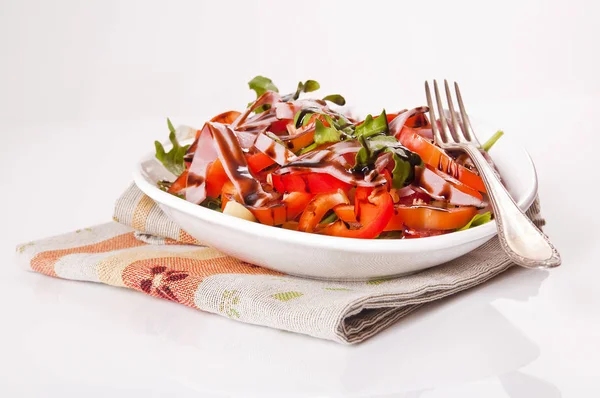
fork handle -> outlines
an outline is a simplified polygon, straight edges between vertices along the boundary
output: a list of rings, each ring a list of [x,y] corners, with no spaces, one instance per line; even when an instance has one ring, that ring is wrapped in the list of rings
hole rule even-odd
[[[464,149],[478,169],[485,185],[493,210],[497,226],[499,239],[503,249],[516,264],[528,268],[551,268],[561,265],[560,255],[544,233],[540,231],[518,206],[504,187],[491,166],[484,157],[478,148],[472,145],[465,145]]]

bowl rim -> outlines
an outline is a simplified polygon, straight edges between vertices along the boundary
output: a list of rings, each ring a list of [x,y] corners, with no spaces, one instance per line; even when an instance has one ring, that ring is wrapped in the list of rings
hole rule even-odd
[[[411,239],[363,239],[329,236],[283,229],[245,220],[227,215],[192,203],[161,190],[145,176],[143,164],[154,159],[154,152],[149,152],[137,162],[133,175],[134,182],[142,192],[158,203],[182,212],[211,224],[218,224],[245,234],[257,236],[274,241],[291,241],[302,246],[342,250],[359,253],[370,252],[390,253],[419,252],[427,250],[448,248],[468,242],[493,237],[496,233],[496,220],[479,226],[461,231],[457,231],[443,235]],[[520,150],[524,152],[533,175],[533,182],[528,191],[516,202],[522,210],[528,209],[535,200],[538,190],[538,178],[534,163],[530,155],[524,147],[518,145],[512,150]],[[181,142],[193,141],[189,139]]]

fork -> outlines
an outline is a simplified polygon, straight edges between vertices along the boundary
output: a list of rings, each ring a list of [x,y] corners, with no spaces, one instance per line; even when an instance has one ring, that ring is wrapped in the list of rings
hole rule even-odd
[[[434,79],[433,83],[437,106],[440,115],[438,127],[436,120],[435,113],[428,82],[425,82],[425,88],[434,139],[435,143],[443,149],[461,150],[468,154],[483,180],[494,213],[500,244],[511,260],[521,266],[528,268],[551,268],[561,265],[560,255],[547,236],[537,228],[518,206],[507,191],[497,176],[494,170],[482,154],[481,146],[471,127],[464,105],[458,84],[455,81],[454,86],[460,112],[460,121],[455,110],[451,93],[447,80],[444,81],[445,91],[450,117],[451,129],[448,125],[437,83]]]

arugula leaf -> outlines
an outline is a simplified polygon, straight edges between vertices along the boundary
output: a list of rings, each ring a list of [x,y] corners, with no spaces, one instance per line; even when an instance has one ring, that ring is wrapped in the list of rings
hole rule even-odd
[[[314,138],[315,144],[320,145],[326,143],[332,143],[339,142],[341,138],[341,134],[335,127],[331,118],[326,116],[327,120],[331,127],[325,127],[320,119],[315,119],[315,129]]]
[[[414,167],[421,164],[422,161],[419,155],[402,146],[395,137],[382,135],[378,136],[374,136],[367,140],[363,134],[357,138],[363,147],[357,152],[355,169],[362,169],[375,163],[380,153],[384,152],[388,152],[392,154],[394,162],[394,168],[392,172],[392,187],[398,189],[409,184],[414,179]]]
[[[396,152],[392,152],[395,164],[394,168],[392,172],[392,187],[398,189],[402,188],[413,180],[414,176],[414,165],[409,161],[405,159],[400,157]]]
[[[318,146],[317,144],[313,142],[312,144],[305,147],[298,152],[297,155],[302,155],[313,150],[317,148]]]
[[[182,146],[181,147],[176,137],[176,132],[170,120],[167,119],[168,128],[170,129],[169,139],[173,146],[169,152],[166,152],[163,146],[159,141],[155,141],[155,146],[156,152],[155,157],[172,173],[178,177],[185,169],[184,155],[185,155],[190,145]]]
[[[370,114],[366,117],[364,122],[360,126],[356,127],[355,134],[357,136],[364,136],[367,138],[374,135],[383,133],[387,134],[389,130],[386,113],[384,109],[380,116],[374,119]]]
[[[335,104],[340,106],[344,106],[346,103],[346,101],[344,97],[338,94],[331,94],[333,95],[328,95],[323,98],[324,101],[329,101]]]
[[[250,89],[255,91],[258,98],[267,91],[279,92],[278,88],[274,84],[271,79],[259,75],[255,77],[250,81],[248,83]]]
[[[463,227],[458,229],[458,231],[466,230],[486,223],[491,221],[492,215],[491,217],[491,212],[487,212],[482,214],[477,214]]]
[[[317,90],[320,88],[320,84],[317,81],[313,80],[308,80],[304,83],[300,82],[298,83],[296,91],[291,98],[294,100],[297,100],[302,92],[312,92]]]
[[[303,91],[309,93],[307,92],[312,92],[317,90],[320,89],[320,85],[317,81],[313,80],[308,80],[304,83],[303,87]]]
[[[482,149],[487,152],[491,149],[491,148],[498,140],[498,139],[504,135],[504,132],[501,130],[499,130],[482,145]]]
[[[356,164],[362,166],[368,165],[374,163],[382,149],[399,144],[396,138],[391,136],[377,136],[373,137],[368,141],[363,134],[357,138],[363,147],[357,152],[356,159]]]

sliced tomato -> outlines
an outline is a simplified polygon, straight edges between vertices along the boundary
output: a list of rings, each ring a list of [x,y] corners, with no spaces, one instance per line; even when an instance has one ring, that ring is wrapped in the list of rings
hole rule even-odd
[[[341,219],[324,228],[323,233],[327,235],[363,239],[371,239],[377,237],[384,229],[394,214],[393,200],[387,190],[379,190],[369,195],[368,200],[360,203],[360,215],[359,220],[361,227],[357,229],[349,229]]]
[[[249,169],[254,174],[256,174],[275,163],[275,161],[265,154],[261,152],[257,152],[256,154],[250,155],[246,157]]]
[[[349,201],[346,195],[340,189],[340,191],[333,193],[318,194],[309,202],[306,208],[300,217],[298,230],[305,232],[313,232],[317,225],[328,211],[341,204],[349,204]]]
[[[304,210],[312,199],[314,195],[310,193],[304,192],[291,192],[284,197],[283,201],[287,208],[287,220],[295,220]]]
[[[412,151],[420,155],[423,162],[447,174],[474,189],[481,192],[486,192],[484,183],[480,176],[472,171],[457,163],[444,151],[419,134],[412,128],[404,126],[397,137],[402,144]]]
[[[477,212],[476,207],[461,207],[446,209],[440,209],[427,206],[396,206],[393,211],[393,215],[385,228],[386,231],[393,230],[401,230],[406,226],[413,229],[434,230],[451,230],[461,228],[469,222]]]

